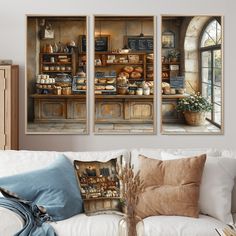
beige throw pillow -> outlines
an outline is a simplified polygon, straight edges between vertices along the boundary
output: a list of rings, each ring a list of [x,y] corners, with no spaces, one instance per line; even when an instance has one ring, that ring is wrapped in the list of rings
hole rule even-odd
[[[189,158],[173,160],[161,161],[162,160],[151,159],[140,155],[140,177],[144,180],[145,190],[139,197],[139,201],[136,208],[136,213],[142,218],[158,215],[174,215],[183,216],[198,217],[199,211],[198,205],[199,195],[199,187],[204,166],[206,159],[206,154]]]

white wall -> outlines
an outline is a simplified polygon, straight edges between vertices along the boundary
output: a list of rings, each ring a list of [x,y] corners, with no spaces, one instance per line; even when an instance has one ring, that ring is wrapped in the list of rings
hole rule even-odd
[[[230,0],[142,0],[56,0],[26,0],[22,1],[16,0],[0,0],[0,59],[13,59],[14,63],[20,65],[20,149],[48,150],[100,150],[118,148],[147,147],[221,147],[234,148],[236,144],[235,140],[236,132],[236,116],[235,103],[236,81],[235,69],[236,39],[236,29],[235,25],[236,19],[236,0]],[[225,25],[224,29],[225,33],[225,134],[216,136],[212,135],[184,135],[186,136],[177,135],[165,136],[160,134],[160,107],[157,108],[158,114],[158,135],[94,135],[92,132],[92,122],[90,122],[90,135],[25,135],[24,132],[25,117],[24,112],[25,108],[24,93],[25,51],[26,33],[25,14],[45,14],[68,15],[90,15],[90,31],[93,27],[92,14],[110,14],[143,15],[148,14],[157,16],[158,50],[158,72],[161,69],[160,58],[161,49],[159,40],[161,31],[160,28],[161,22],[160,14],[172,14],[176,15],[187,14],[212,14],[225,16]],[[93,105],[91,101],[89,109],[90,113],[89,117],[90,121],[93,119]],[[93,76],[92,57],[91,55],[90,66],[91,75]],[[93,98],[92,91],[90,91],[90,102]],[[89,44],[93,45],[92,37]]]

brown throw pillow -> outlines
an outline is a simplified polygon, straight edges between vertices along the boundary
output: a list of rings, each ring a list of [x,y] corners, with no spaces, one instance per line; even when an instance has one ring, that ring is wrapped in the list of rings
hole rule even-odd
[[[198,207],[199,193],[199,187],[204,166],[206,159],[206,154],[189,158],[163,161],[149,158],[140,155],[140,164],[141,168],[140,173],[140,178],[144,181],[145,191],[141,194],[140,194],[138,203],[136,207],[136,214],[142,218],[150,216],[161,215],[173,215],[194,217],[198,217],[199,211]]]

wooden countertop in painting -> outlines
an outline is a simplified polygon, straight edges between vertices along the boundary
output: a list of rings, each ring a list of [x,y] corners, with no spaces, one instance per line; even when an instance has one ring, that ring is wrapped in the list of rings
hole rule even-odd
[[[152,99],[153,97],[153,95],[95,95],[95,98],[99,98],[104,99],[104,98],[119,99]]]
[[[153,97],[153,95],[95,95],[95,98],[99,98],[104,99],[104,98],[115,99],[148,99],[152,99]],[[38,98],[86,98],[86,95],[77,94],[67,95],[62,95],[44,94],[34,94],[29,97]]]
[[[165,99],[177,99],[184,98],[189,96],[189,94],[177,94],[173,95],[162,95],[162,98]]]
[[[65,95],[61,95],[47,94],[34,94],[29,97],[38,98],[86,98],[86,95],[80,94]]]

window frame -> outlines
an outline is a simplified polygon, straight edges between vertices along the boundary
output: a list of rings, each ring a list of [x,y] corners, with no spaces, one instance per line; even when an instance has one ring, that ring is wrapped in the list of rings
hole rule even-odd
[[[199,37],[199,47],[198,45],[199,52],[199,56],[200,60],[199,69],[201,75],[200,78],[200,90],[202,95],[202,85],[204,84],[208,85],[210,83],[203,82],[202,69],[203,68],[202,63],[202,53],[205,52],[210,52],[211,56],[211,68],[210,66],[211,72],[211,102],[213,106],[213,108],[211,112],[211,119],[207,118],[207,120],[213,124],[221,129],[223,122],[222,116],[223,108],[223,100],[222,93],[223,83],[222,85],[223,79],[223,63],[221,63],[221,81],[221,85],[215,85],[214,82],[213,74],[214,72],[213,67],[214,69],[213,60],[214,62],[213,57],[214,51],[219,50],[221,51],[221,62],[222,62],[223,57],[222,56],[222,30],[221,17],[211,17],[205,24],[203,28]],[[201,46],[202,38],[204,34],[206,29],[209,25],[210,23],[214,21],[215,20],[220,24],[221,28],[221,43],[219,44],[203,47]],[[221,122],[220,124],[215,122],[214,115],[214,104],[215,104],[221,107]],[[221,89],[221,104],[215,102],[214,95],[214,88],[215,86]]]

